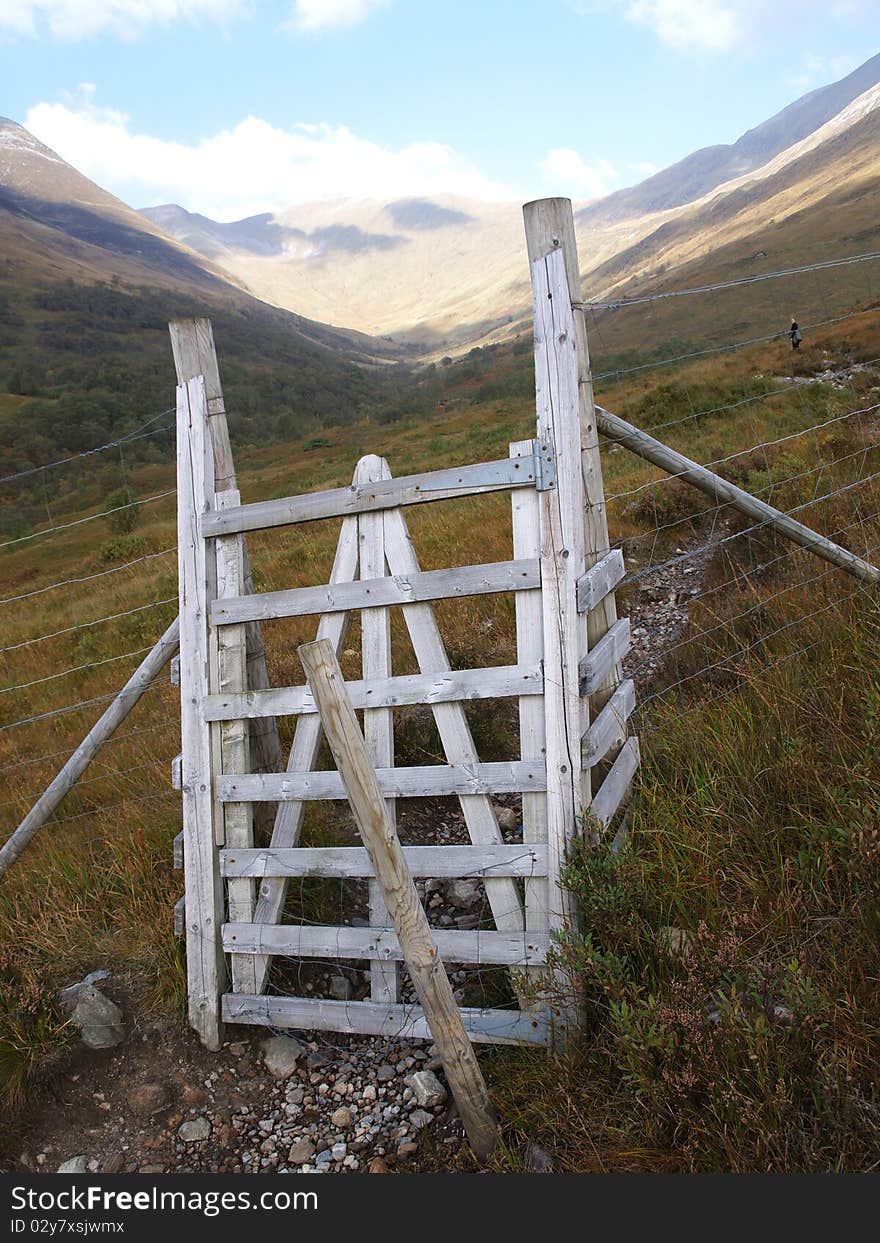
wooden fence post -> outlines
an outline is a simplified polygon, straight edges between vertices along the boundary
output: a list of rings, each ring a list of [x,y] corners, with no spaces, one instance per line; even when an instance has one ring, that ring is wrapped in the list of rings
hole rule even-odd
[[[208,415],[208,427],[214,462],[215,492],[220,493],[237,488],[237,484],[211,321],[207,319],[172,320],[169,327],[178,384],[185,384],[197,375],[204,375]],[[255,765],[260,771],[277,772],[283,770],[284,764],[276,719],[269,717],[251,721],[250,726]],[[248,687],[253,690],[268,689],[270,685],[259,623],[251,622],[246,627]],[[253,581],[245,542],[242,534],[244,592],[253,593]],[[258,812],[267,827],[271,827],[274,814],[271,805],[264,805]]]
[[[481,1160],[489,1156],[497,1142],[497,1125],[485,1081],[468,1037],[447,976],[383,798],[331,643],[325,639],[297,648],[317,706],[322,724],[353,812],[395,928],[401,949],[427,1020],[473,1151]]]
[[[201,515],[214,504],[213,457],[208,440],[206,394],[201,375],[177,389],[178,529],[180,644],[180,679],[187,979],[190,1022],[209,1050],[221,1048],[220,997],[225,988],[226,972],[221,935],[224,903],[217,848],[218,825],[213,783],[214,760],[210,728],[203,718],[202,706],[209,691],[209,610],[216,586],[214,568],[208,561],[207,542],[199,527]]]
[[[581,739],[589,725],[589,700],[580,694],[578,670],[591,645],[604,635],[617,616],[613,595],[606,596],[589,617],[577,611],[577,579],[609,550],[603,488],[583,314],[571,306],[580,299],[580,279],[571,203],[566,199],[547,199],[524,205],[524,218],[534,300],[537,425],[538,441],[554,450],[556,486],[539,492],[544,650],[550,928],[558,931],[577,919],[572,897],[559,883],[560,873],[578,825],[591,800],[590,776],[581,765]],[[560,1023],[567,1031],[579,1025],[578,1005],[571,994]],[[598,691],[606,698],[614,684],[614,674]]]

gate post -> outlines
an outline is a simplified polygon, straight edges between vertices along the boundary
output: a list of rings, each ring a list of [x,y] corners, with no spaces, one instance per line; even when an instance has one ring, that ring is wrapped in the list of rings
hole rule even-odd
[[[539,444],[552,448],[555,459],[555,486],[539,492],[546,735],[549,920],[551,932],[576,924],[577,914],[572,895],[560,886],[560,872],[592,795],[589,772],[582,769],[581,740],[590,723],[589,701],[580,694],[580,666],[589,649],[617,618],[613,595],[606,596],[589,616],[578,612],[577,580],[608,551],[607,523],[584,318],[571,304],[581,301],[580,278],[571,201],[559,198],[532,202],[523,207],[534,304],[537,435]],[[573,987],[568,981],[568,996],[559,1016],[562,1040],[576,1033],[581,1018]]]

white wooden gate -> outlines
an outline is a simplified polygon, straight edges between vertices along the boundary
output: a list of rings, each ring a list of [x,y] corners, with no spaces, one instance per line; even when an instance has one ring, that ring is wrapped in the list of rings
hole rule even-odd
[[[394,479],[385,460],[371,455],[358,462],[352,486],[243,506],[227,478],[217,487],[204,379],[197,377],[178,388],[178,463],[185,906],[190,1018],[208,1047],[219,1047],[223,1022],[428,1038],[422,1013],[400,1001],[400,948],[375,883],[370,886],[370,927],[282,924],[287,882],[295,877],[371,878],[371,866],[364,848],[306,848],[298,843],[308,801],[346,797],[337,773],[314,770],[321,738],[318,717],[307,686],[249,688],[248,628],[269,619],[316,615],[318,635],[340,648],[350,613],[362,615],[362,679],[346,686],[355,707],[363,710],[365,739],[391,810],[396,798],[458,795],[471,845],[406,847],[413,876],[481,878],[495,925],[493,930],[435,930],[438,951],[449,962],[509,966],[520,1009],[463,1009],[464,1026],[477,1040],[548,1043],[578,1025],[577,999],[543,966],[554,935],[577,917],[559,877],[568,849],[588,813],[602,827],[613,821],[638,763],[638,744],[626,728],[635,701],[632,682],[621,678],[620,661],[628,646],[628,622],[616,618],[613,590],[623,575],[623,555],[609,549],[583,319],[571,211],[568,200],[545,200],[524,209],[534,291],[537,439],[511,445],[508,459]],[[513,560],[423,572],[405,522],[407,506],[501,490],[512,492]],[[340,517],[341,531],[329,584],[249,594],[245,532]],[[435,600],[499,592],[516,593],[517,663],[489,669],[452,670],[431,603]],[[274,955],[370,961],[370,1000],[348,1001],[267,994],[268,967]],[[520,753],[503,764],[479,761],[462,701],[507,697],[519,699]],[[408,704],[430,704],[447,763],[403,768],[394,763],[394,709]],[[297,718],[286,772],[251,772],[249,722]],[[389,610],[400,607],[421,672],[395,677],[391,663]],[[490,795],[522,794],[522,841],[505,843]],[[254,847],[253,807],[278,803],[269,847]],[[597,791],[591,788],[591,769],[601,762],[608,771]]]

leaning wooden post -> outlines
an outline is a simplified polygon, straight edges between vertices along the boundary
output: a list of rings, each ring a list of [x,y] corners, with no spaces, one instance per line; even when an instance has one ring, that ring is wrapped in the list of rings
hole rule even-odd
[[[204,375],[208,410],[208,426],[213,454],[216,492],[235,490],[237,485],[220,376],[210,319],[172,320],[169,327],[178,384],[185,384],[197,375]],[[283,772],[284,762],[276,718],[267,717],[250,721],[254,765],[258,771]],[[253,690],[267,690],[270,685],[259,623],[251,622],[246,625],[248,687]],[[244,536],[239,536],[243,547],[244,592],[253,593],[253,581]],[[257,812],[266,827],[271,828],[275,812],[270,804],[262,804]]]
[[[497,1125],[488,1090],[456,1003],[452,989],[406,863],[395,828],[391,822],[331,643],[325,639],[300,646],[298,651],[329,744],[398,937],[404,957],[428,1023],[473,1151],[481,1159],[488,1157],[497,1144]]]
[[[0,850],[0,877],[13,865],[38,831],[47,821],[102,747],[126,718],[145,692],[151,687],[165,666],[178,651],[179,622],[176,617],[158,642],[141,663],[44,792]]]
[[[654,465],[705,493],[717,504],[729,504],[740,512],[821,558],[865,581],[876,583],[880,580],[880,569],[713,472],[667,446],[645,432],[601,407],[596,407],[597,424],[602,434]]]
[[[219,1006],[226,981],[226,967],[222,948],[223,894],[217,847],[222,828],[213,788],[213,763],[216,744],[202,710],[209,685],[213,638],[209,632],[209,610],[216,591],[215,549],[201,533],[200,521],[204,513],[214,507],[213,458],[207,429],[207,403],[203,378],[199,376],[177,389],[178,559],[180,638],[180,681],[187,980],[190,1022],[208,1049],[218,1050],[223,1042]]]

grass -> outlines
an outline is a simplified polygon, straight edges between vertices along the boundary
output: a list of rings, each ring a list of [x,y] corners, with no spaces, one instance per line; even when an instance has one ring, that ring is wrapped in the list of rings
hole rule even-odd
[[[875,596],[801,552],[760,533],[713,550],[703,568],[686,630],[644,693],[637,723],[644,759],[628,851],[579,850],[568,872],[588,930],[559,949],[583,983],[589,1026],[583,1046],[564,1061],[525,1051],[485,1054],[506,1126],[508,1169],[528,1136],[552,1147],[560,1170],[870,1169],[880,1158],[876,1137],[878,858],[878,622]],[[171,871],[171,840],[179,827],[179,798],[168,789],[170,760],[179,748],[175,692],[163,679],[148,695],[0,889],[0,1093],[7,1108],[22,1105],[35,1075],[72,1035],[56,1002],[57,988],[107,964],[132,997],[133,1011],[183,1019],[183,969],[170,918],[182,880]],[[727,459],[718,470],[783,507],[807,504],[799,517],[864,554],[880,543],[877,484],[814,500],[878,468],[875,415],[837,419],[878,401],[872,374],[856,376],[846,386],[777,384],[791,357],[777,345],[644,374],[601,391],[602,404],[650,428],[699,461]],[[135,530],[119,533],[103,518],[0,550],[4,597],[35,591],[64,577],[102,576],[4,606],[2,691],[26,681],[37,684],[0,695],[1,725],[114,693],[137,656],[44,681],[49,674],[149,647],[175,613],[176,577],[175,544],[173,496],[142,507]],[[242,496],[254,500],[347,482],[362,452],[384,452],[396,474],[506,455],[508,442],[531,434],[534,403],[515,395],[485,400],[465,385],[447,390],[435,415],[323,428],[287,445],[236,450]],[[719,533],[709,502],[620,451],[603,453],[611,532],[636,572]],[[408,516],[424,569],[510,557],[508,499],[501,495],[413,508]],[[72,748],[101,709],[94,705],[0,732],[1,832],[12,829],[65,757],[41,755]],[[327,522],[248,538],[258,591],[327,581],[339,524]],[[437,610],[454,665],[506,664],[515,657],[512,600],[505,596],[446,602]],[[866,313],[805,343],[800,371],[880,355],[877,316]],[[299,682],[295,645],[313,635],[314,622],[293,618],[264,629],[272,682]],[[515,751],[516,715],[478,704],[469,710],[483,759],[505,758]],[[431,763],[442,757],[428,714],[408,712],[400,715],[399,762]],[[174,487],[170,461],[133,466],[129,484],[144,498]],[[64,522],[98,512],[103,502],[96,487],[67,497]],[[396,672],[414,671],[414,657],[398,617],[392,631]],[[352,676],[359,665],[359,636],[353,626],[342,662]],[[669,954],[667,927],[687,933],[688,956]],[[334,840],[334,823],[317,817],[310,828],[316,840]],[[67,632],[41,643],[14,647],[50,630]],[[110,623],[86,628],[88,619],[122,613]],[[820,421],[829,426],[802,438],[797,432]]]

